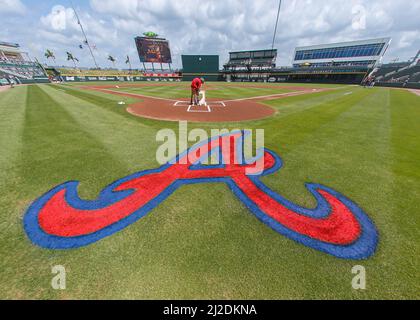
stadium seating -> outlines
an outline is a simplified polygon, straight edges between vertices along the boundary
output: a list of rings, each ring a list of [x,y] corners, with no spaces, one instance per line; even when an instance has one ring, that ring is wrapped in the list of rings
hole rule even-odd
[[[414,73],[410,78],[410,81],[413,82],[415,82],[420,83],[420,72],[418,72]]]
[[[21,51],[19,44],[3,42],[0,42],[0,73],[2,73],[4,79],[10,79],[17,83],[47,82],[48,78],[43,67],[39,63],[31,61],[27,53]]]
[[[376,78],[379,80],[385,77],[385,76],[390,75],[394,73],[400,69],[405,67],[409,65],[410,64],[406,62],[404,63],[394,63],[386,64],[382,65],[379,69],[375,74]]]
[[[377,79],[382,82],[419,82],[420,66],[419,64],[412,66],[406,66],[397,70],[388,73],[383,76],[379,77],[377,75]]]
[[[15,61],[7,60],[9,61],[2,60],[0,63],[0,71],[1,71],[10,77],[15,78],[20,82],[27,82],[33,80],[37,78],[47,78],[47,77],[42,67],[38,64],[34,62],[26,61]]]
[[[378,71],[374,74],[376,77],[377,81],[384,83],[411,83],[418,84],[420,81],[420,49],[416,55],[411,61],[400,63],[386,64],[382,65]]]

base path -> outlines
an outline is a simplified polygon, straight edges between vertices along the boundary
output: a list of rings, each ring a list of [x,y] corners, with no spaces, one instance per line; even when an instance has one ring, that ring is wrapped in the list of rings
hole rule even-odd
[[[14,85],[14,87],[12,87],[9,85],[2,85],[4,86],[0,86],[0,92],[2,92],[6,91],[15,87],[22,86],[20,85]]]
[[[420,96],[420,89],[408,89],[409,91],[417,95],[418,96]]]
[[[261,103],[263,101],[277,98],[321,92],[329,89],[313,89],[305,87],[297,91],[263,96],[228,100],[212,99],[207,99],[208,107],[193,107],[189,105],[189,100],[185,99],[168,99],[118,91],[113,89],[109,86],[82,86],[83,89],[93,90],[116,95],[140,99],[140,101],[129,106],[126,110],[133,115],[156,120],[177,121],[206,122],[231,122],[246,121],[266,118],[271,116],[276,113],[275,109]]]

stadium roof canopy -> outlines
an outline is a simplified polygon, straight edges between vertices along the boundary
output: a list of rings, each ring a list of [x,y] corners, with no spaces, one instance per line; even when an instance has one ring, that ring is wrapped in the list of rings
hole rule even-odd
[[[229,52],[229,54],[245,53],[262,52],[275,52],[278,50],[276,49],[264,49],[260,50],[249,50],[237,51]]]
[[[20,46],[20,45],[16,43],[12,43],[0,41],[0,46],[9,47],[15,48],[19,48]]]
[[[386,38],[380,38],[361,40],[344,42],[325,44],[306,46],[296,47],[297,52],[298,51],[303,50],[310,50],[328,48],[344,47],[361,45],[376,44],[385,43],[390,44],[392,38],[388,37],[384,37]]]
[[[371,39],[364,40],[344,42],[297,47],[294,52],[293,61],[293,66],[302,65],[313,65],[318,66],[335,63],[336,64],[359,64],[372,65],[382,58],[391,42],[391,38],[387,37],[383,38]]]
[[[15,43],[1,42],[0,43],[0,52],[5,53],[16,54],[14,55],[22,54],[21,50],[20,49],[20,45]]]

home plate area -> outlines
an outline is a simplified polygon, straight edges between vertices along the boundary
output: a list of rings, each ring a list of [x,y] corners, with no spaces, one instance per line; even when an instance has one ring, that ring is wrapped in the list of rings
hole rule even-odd
[[[213,111],[213,108],[226,107],[226,104],[222,101],[215,101],[208,104],[208,103],[198,105],[190,104],[190,102],[186,101],[176,101],[173,106],[176,107],[180,107],[187,108],[186,112],[188,112],[209,113]]]

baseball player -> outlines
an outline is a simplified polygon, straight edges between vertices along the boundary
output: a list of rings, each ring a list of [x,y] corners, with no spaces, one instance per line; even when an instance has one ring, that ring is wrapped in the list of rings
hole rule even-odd
[[[199,105],[199,98],[200,90],[205,81],[205,79],[203,78],[194,78],[191,84],[191,99],[190,104],[193,105]]]

